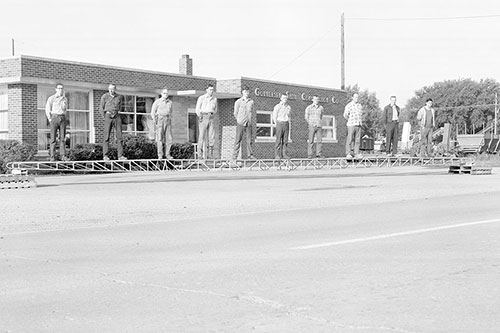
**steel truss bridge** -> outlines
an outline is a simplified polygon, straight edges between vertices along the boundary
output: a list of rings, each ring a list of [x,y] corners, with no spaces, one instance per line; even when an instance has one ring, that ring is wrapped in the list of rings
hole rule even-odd
[[[207,160],[181,159],[177,160],[153,159],[99,161],[63,161],[51,162],[45,161],[11,162],[6,165],[10,170],[43,171],[74,172],[82,172],[86,173],[93,172],[103,173],[110,172],[114,173],[121,172],[156,172],[187,171],[244,170],[251,171],[284,170],[288,171],[299,170],[339,169],[354,168],[385,167],[420,166],[444,166],[456,164],[462,164],[470,159],[451,157],[433,157],[429,158],[415,157],[374,157],[366,156],[360,159],[332,158],[296,159],[219,160],[221,159]]]

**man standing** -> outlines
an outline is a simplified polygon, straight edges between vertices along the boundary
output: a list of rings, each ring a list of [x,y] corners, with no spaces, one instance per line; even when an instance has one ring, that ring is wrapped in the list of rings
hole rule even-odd
[[[158,159],[171,159],[170,150],[173,139],[171,122],[172,118],[172,103],[168,96],[168,89],[164,88],[161,93],[161,98],[155,101],[152,106],[151,113],[153,121],[155,125],[155,138],[157,146]]]
[[[360,158],[364,157],[359,153],[360,142],[361,136],[362,114],[362,105],[358,101],[359,97],[359,93],[354,93],[352,97],[352,101],[347,104],[344,111],[343,115],[347,122],[347,130],[346,147],[346,158],[353,158],[352,151],[352,144],[354,144],[354,150],[355,158]]]
[[[213,158],[213,148],[215,141],[214,116],[217,112],[217,99],[213,96],[214,90],[214,85],[208,84],[206,89],[206,93],[198,98],[196,106],[196,113],[199,119],[199,123],[198,156],[204,159]],[[206,137],[208,131],[208,142],[209,150],[207,155],[207,141]]]
[[[309,133],[308,138],[308,158],[313,158],[313,151],[314,139],[316,135],[316,157],[321,158],[322,138],[322,127],[323,107],[319,103],[319,98],[316,94],[312,98],[312,103],[305,110],[305,119],[308,124]]]
[[[275,124],[276,128],[275,155],[275,159],[279,159],[283,158],[287,159],[291,158],[287,154],[287,147],[289,132],[289,125],[291,109],[290,105],[287,103],[288,97],[287,93],[282,93],[280,98],[280,102],[274,107],[272,115],[272,122]]]
[[[246,144],[247,156],[251,159],[256,159],[253,155],[252,142],[252,117],[254,101],[249,97],[250,92],[248,87],[244,86],[242,90],[242,97],[238,99],[235,103],[234,108],[234,115],[236,119],[237,123],[236,136],[234,145],[233,156],[232,156],[234,160],[237,159],[241,144],[244,134],[246,135]]]
[[[109,144],[112,127],[115,127],[115,134],[117,143],[118,157],[119,160],[128,160],[123,154],[122,129],[122,123],[120,113],[122,106],[123,97],[116,93],[116,84],[109,84],[108,89],[108,93],[106,93],[102,96],[99,110],[102,114],[104,118],[104,131],[103,154],[103,160],[108,161],[111,159],[107,155],[109,148]]]
[[[50,125],[50,161],[55,161],[55,149],[57,134],[59,130],[59,142],[60,156],[63,161],[67,160],[65,153],[66,120],[66,116],[68,101],[64,93],[64,88],[62,84],[57,84],[55,88],[56,93],[48,98],[46,105],[45,112]]]
[[[417,118],[420,124],[421,130],[421,149],[420,153],[422,157],[426,156],[432,156],[432,133],[435,126],[435,111],[432,107],[434,101],[430,98],[426,100],[426,104],[418,111]]]
[[[400,107],[396,105],[396,96],[390,96],[390,104],[385,107],[383,111],[383,120],[386,130],[386,154],[394,157],[397,153],[399,132],[399,125]],[[391,154],[391,144],[392,146],[392,155]]]

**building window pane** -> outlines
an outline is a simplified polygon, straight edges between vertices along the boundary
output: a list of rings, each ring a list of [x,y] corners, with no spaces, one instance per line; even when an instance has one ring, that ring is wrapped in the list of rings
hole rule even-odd
[[[79,112],[75,111],[73,112],[68,112],[67,119],[67,131],[78,130],[87,130],[89,127],[89,120],[88,113],[86,112]]]
[[[68,105],[69,109],[74,110],[89,110],[89,93],[87,92],[75,91],[70,91],[66,93],[66,96],[68,100]]]
[[[196,143],[198,142],[199,120],[196,114],[197,113],[193,113],[189,112],[188,115],[188,128],[189,142],[192,143]]]
[[[322,134],[323,140],[328,141],[335,141],[337,140],[336,133],[336,126],[335,117],[331,115],[324,115],[322,121]]]
[[[7,93],[0,93],[0,139],[7,139],[8,137],[8,97]]]
[[[275,136],[275,125],[271,121],[272,111],[266,111],[256,110],[256,140],[267,141],[272,140]]]
[[[147,136],[147,137],[154,140],[154,128],[151,116],[151,109],[154,99],[150,97],[128,95],[124,95],[124,102],[121,115],[122,121],[122,130],[128,134]]]
[[[67,122],[66,138],[63,139],[68,148],[74,148],[75,144],[90,143],[90,93],[87,91],[72,89],[65,89],[65,95],[68,99]],[[48,98],[55,93],[54,88],[50,87],[38,86],[37,93],[37,102],[38,108],[37,112],[38,128],[38,150],[49,150],[50,126],[45,113],[45,107]]]

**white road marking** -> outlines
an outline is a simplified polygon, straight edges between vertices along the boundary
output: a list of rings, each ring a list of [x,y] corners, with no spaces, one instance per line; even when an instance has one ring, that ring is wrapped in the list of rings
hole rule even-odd
[[[402,232],[391,233],[374,236],[358,238],[338,241],[321,243],[309,245],[294,247],[288,249],[290,250],[305,250],[326,247],[349,244],[371,241],[402,236],[412,235],[425,233],[449,229],[459,228],[483,224],[487,224],[500,222],[500,219],[493,219],[489,220],[485,220],[463,223],[430,228],[419,229]]]

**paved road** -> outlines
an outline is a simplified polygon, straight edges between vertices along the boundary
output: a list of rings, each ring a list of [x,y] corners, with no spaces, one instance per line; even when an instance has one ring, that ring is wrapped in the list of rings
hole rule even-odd
[[[0,248],[0,332],[146,331],[367,332],[496,332],[500,326],[499,297],[500,255],[500,175],[482,176],[449,175],[442,169],[409,168],[322,171],[287,173],[231,173],[217,174],[78,176],[41,178],[37,189],[1,192],[2,210]],[[63,208],[53,211],[57,203]]]

